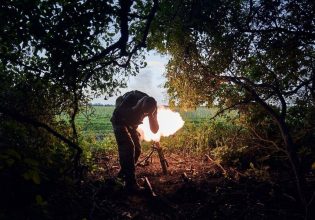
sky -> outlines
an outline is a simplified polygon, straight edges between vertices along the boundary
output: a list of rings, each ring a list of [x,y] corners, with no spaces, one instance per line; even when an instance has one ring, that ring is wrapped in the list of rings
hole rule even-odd
[[[164,105],[168,104],[168,101],[166,89],[162,88],[166,80],[164,76],[165,70],[166,65],[169,59],[167,56],[163,56],[153,51],[148,53],[148,55],[146,58],[147,66],[141,70],[137,76],[131,76],[127,84],[127,88],[120,89],[122,95],[123,93],[133,90],[138,90],[144,92],[153,97],[157,100],[158,105]],[[104,96],[93,99],[91,103],[111,104],[115,104],[115,99],[116,101],[117,96],[113,96],[107,100],[104,100]]]

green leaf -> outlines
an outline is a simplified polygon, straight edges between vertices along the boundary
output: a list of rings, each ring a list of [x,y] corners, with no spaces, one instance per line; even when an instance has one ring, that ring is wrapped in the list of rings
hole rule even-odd
[[[32,179],[34,183],[38,185],[39,183],[40,185],[40,178],[38,172],[34,171],[32,173]]]
[[[25,158],[24,161],[27,165],[31,166],[35,167],[33,166],[38,166],[39,165],[38,161],[37,161],[33,159],[27,158]]]
[[[26,172],[21,176],[23,176],[25,180],[30,180],[31,178],[30,172],[28,171]]]
[[[35,200],[36,200],[36,204],[41,205],[45,202],[44,201],[41,195],[36,195]]]
[[[9,167],[13,165],[15,162],[15,160],[10,158],[6,160],[6,162]]]
[[[42,206],[47,205],[47,201],[43,200],[45,199],[40,195],[36,195],[35,200],[37,205],[38,205]]]
[[[12,149],[8,149],[6,152],[7,154],[15,158],[16,159],[21,159],[21,155],[16,151]]]

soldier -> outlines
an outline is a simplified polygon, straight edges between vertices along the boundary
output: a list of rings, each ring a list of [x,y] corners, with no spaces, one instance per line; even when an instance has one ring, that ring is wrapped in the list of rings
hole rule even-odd
[[[116,99],[116,107],[113,113],[111,120],[113,126],[114,132],[118,146],[119,160],[121,168],[117,176],[124,179],[126,184],[125,186],[128,191],[139,191],[143,188],[139,186],[136,180],[135,173],[135,165],[141,153],[140,135],[136,130],[139,124],[141,124],[145,116],[149,117],[150,128],[153,133],[155,133],[160,129],[157,120],[157,103],[155,99],[142,92],[136,90],[128,92]]]

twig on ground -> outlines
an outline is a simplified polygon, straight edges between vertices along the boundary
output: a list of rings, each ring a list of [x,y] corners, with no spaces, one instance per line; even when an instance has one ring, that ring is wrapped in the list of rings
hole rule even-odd
[[[205,154],[206,159],[211,162],[218,166],[220,168],[224,175],[228,173],[226,171],[220,163],[212,159],[209,155]]]
[[[153,189],[150,182],[149,181],[147,177],[144,177],[144,185],[145,189],[149,192],[150,196],[155,197],[157,196],[153,190]]]
[[[190,179],[184,171],[181,176],[185,183],[187,183],[191,182],[191,177]]]

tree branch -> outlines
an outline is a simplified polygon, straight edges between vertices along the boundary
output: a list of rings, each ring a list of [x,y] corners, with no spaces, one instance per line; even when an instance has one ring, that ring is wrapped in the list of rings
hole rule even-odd
[[[4,115],[8,116],[18,122],[23,123],[29,124],[35,127],[42,128],[44,129],[51,134],[65,143],[70,147],[76,150],[77,152],[74,158],[75,165],[75,169],[77,169],[79,164],[80,157],[82,153],[82,149],[76,144],[46,124],[43,123],[27,117],[20,114],[12,110],[7,110],[0,106],[0,112]]]
[[[91,63],[99,61],[113,51],[117,49],[121,50],[120,56],[127,56],[127,61],[121,64],[117,62],[118,57],[104,63],[113,64],[123,68],[127,67],[133,55],[140,49],[146,47],[146,42],[149,32],[150,27],[158,8],[158,0],[153,0],[153,5],[150,12],[147,16],[147,20],[144,28],[141,40],[137,42],[133,49],[130,52],[126,51],[126,46],[128,42],[129,35],[128,30],[128,16],[132,1],[127,1],[121,0],[121,9],[120,13],[121,19],[120,25],[121,31],[121,36],[119,40],[115,43],[105,49],[100,53],[86,60],[77,61],[76,65],[80,65],[82,66],[87,65]],[[92,71],[85,77],[84,82],[86,82],[92,77],[93,73]]]
[[[252,33],[271,33],[276,32],[280,33],[280,32],[288,34],[293,34],[308,37],[315,38],[315,33],[311,32],[303,31],[293,30],[289,30],[284,28],[278,27],[274,28],[264,29],[244,29],[240,31],[242,31]]]
[[[142,48],[146,47],[146,42],[149,32],[150,27],[153,20],[156,12],[158,8],[158,0],[153,0],[154,3],[152,8],[148,16],[147,17],[147,22],[143,31],[143,34],[141,39],[135,46],[129,54],[128,52],[128,58],[124,64],[119,64],[120,67],[126,67],[129,63],[132,57],[132,55],[134,55],[136,51]]]
[[[235,103],[232,105],[222,109],[217,112],[216,113],[213,117],[210,118],[210,120],[212,120],[221,114],[222,114],[226,111],[234,108],[239,105],[242,105],[247,104],[251,102],[251,100],[243,100],[243,101]]]
[[[300,89],[304,86],[306,86],[311,83],[314,79],[314,77],[312,77],[308,80],[307,80],[296,86],[296,88],[290,91],[288,91],[284,92],[284,95],[292,95],[294,94]]]

